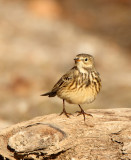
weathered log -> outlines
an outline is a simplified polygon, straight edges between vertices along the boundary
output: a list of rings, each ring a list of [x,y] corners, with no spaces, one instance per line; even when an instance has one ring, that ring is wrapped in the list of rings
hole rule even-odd
[[[125,160],[131,159],[131,109],[124,108],[122,109],[119,108],[115,109],[91,109],[87,112],[93,115],[93,117],[87,116],[85,123],[83,120],[83,116],[77,116],[77,114],[72,115],[69,119],[63,115],[59,117],[57,114],[53,114],[35,118],[31,120],[24,122],[19,123],[8,128],[6,128],[0,131],[0,159],[8,159],[12,160],[19,159],[40,159],[73,160],[120,160],[118,159]]]

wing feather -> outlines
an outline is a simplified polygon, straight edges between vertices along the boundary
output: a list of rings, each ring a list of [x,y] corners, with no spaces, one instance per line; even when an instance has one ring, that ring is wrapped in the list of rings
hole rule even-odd
[[[52,92],[56,92],[63,87],[65,87],[73,80],[75,69],[76,71],[76,67],[73,67],[72,69],[68,71],[65,75],[63,75],[60,79],[54,86],[52,90]]]

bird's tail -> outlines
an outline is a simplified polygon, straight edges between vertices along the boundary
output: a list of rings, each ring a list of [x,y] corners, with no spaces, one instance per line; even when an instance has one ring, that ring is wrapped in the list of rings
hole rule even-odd
[[[56,96],[56,92],[48,92],[40,95],[41,96],[45,96],[52,97]]]

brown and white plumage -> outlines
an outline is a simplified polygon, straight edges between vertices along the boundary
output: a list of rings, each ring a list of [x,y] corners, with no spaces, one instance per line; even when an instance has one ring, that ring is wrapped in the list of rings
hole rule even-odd
[[[60,78],[60,80],[56,83],[51,91],[41,95],[43,96],[47,96],[52,97],[56,96],[56,95],[62,99],[63,99],[63,112],[60,114],[64,113],[68,118],[68,114],[65,109],[64,100],[72,104],[78,104],[81,110],[79,113],[84,115],[84,121],[85,119],[85,113],[79,104],[90,103],[95,100],[96,96],[99,92],[101,87],[101,80],[99,76],[99,74],[96,70],[94,64],[94,57],[88,54],[78,54],[75,59],[75,66],[71,69],[64,75]]]

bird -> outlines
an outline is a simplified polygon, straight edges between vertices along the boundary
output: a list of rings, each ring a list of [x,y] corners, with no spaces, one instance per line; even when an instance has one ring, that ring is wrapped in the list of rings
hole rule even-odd
[[[51,91],[48,92],[41,95],[42,96],[54,97],[57,96],[63,100],[63,109],[60,115],[65,114],[68,118],[71,113],[67,113],[65,107],[65,101],[71,104],[76,104],[79,106],[80,110],[81,111],[77,111],[78,115],[83,115],[85,122],[85,115],[92,116],[92,115],[87,113],[82,109],[81,104],[85,104],[86,103],[88,104],[94,101],[98,93],[100,92],[101,88],[101,81],[100,74],[96,71],[94,62],[94,58],[92,55],[84,53],[83,53],[76,55],[76,57],[74,59],[75,62],[74,67],[71,68],[67,73],[62,76],[54,86]]]

